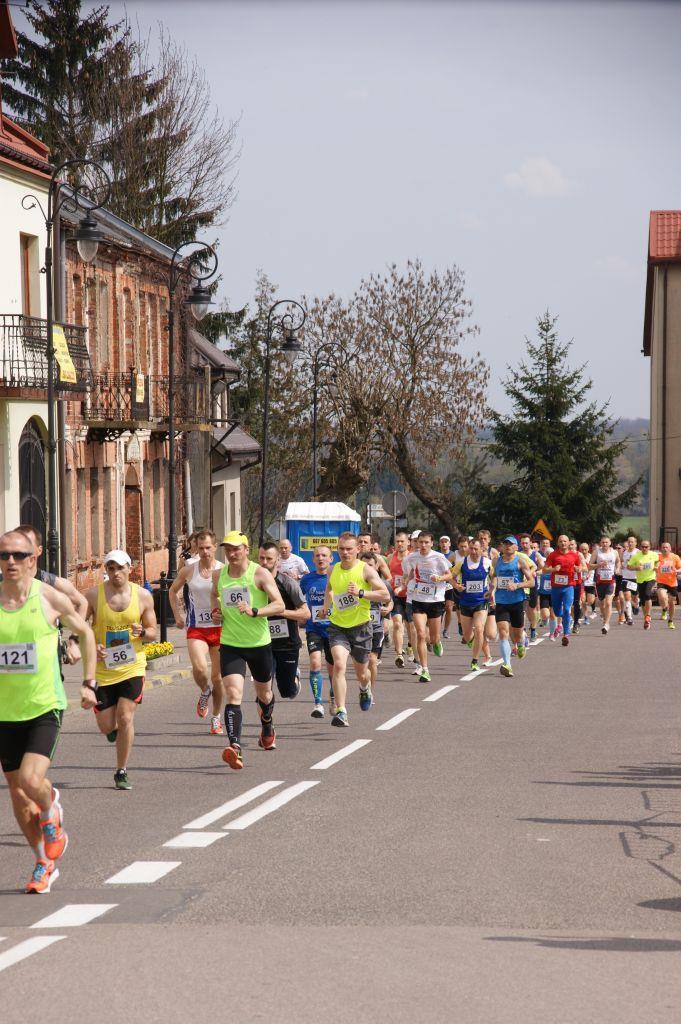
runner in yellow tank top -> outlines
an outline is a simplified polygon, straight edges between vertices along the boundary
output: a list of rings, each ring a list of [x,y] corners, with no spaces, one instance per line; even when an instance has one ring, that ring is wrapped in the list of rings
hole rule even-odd
[[[57,620],[73,631],[80,641],[84,676],[87,685],[94,685],[95,643],[91,630],[66,597],[51,587],[34,579],[36,556],[32,544],[24,534],[14,531],[0,536],[0,565],[3,576],[0,586],[0,763],[5,774],[16,819],[37,860],[26,892],[47,893],[58,873],[54,863],[65,851],[68,839],[63,827],[63,815],[58,792],[46,776],[58,741],[62,715],[66,702],[59,666]],[[94,702],[92,691],[84,686],[80,696],[84,707]]]
[[[105,555],[104,566],[109,581],[87,591],[88,615],[93,626],[97,643],[97,701],[96,714],[98,727],[110,742],[116,742],[117,770],[113,776],[116,789],[127,790],[132,788],[127,775],[127,766],[134,739],[134,713],[142,698],[146,665],[143,644],[155,640],[157,626],[152,597],[147,591],[130,581],[131,560],[125,552],[116,549]]]
[[[247,536],[232,530],[224,537],[223,544],[227,565],[214,572],[212,585],[213,621],[222,626],[220,641],[220,660],[225,708],[225,724],[229,745],[223,750],[222,759],[233,769],[241,769],[243,765],[241,742],[243,690],[247,665],[252,675],[262,727],[258,743],[262,749],[271,750],[275,748],[276,738],[273,721],[274,696],[272,690],[273,661],[268,616],[282,615],[286,608],[271,573],[250,560]]]
[[[323,618],[329,617],[328,637],[334,664],[333,671],[333,687],[336,705],[331,724],[338,727],[345,727],[349,725],[346,707],[347,685],[346,673],[348,657],[351,657],[360,689],[360,710],[370,710],[372,698],[368,663],[371,651],[373,630],[370,617],[371,603],[387,604],[391,596],[375,569],[358,558],[359,550],[356,535],[345,531],[339,536],[338,551],[340,561],[332,569],[326,589]]]

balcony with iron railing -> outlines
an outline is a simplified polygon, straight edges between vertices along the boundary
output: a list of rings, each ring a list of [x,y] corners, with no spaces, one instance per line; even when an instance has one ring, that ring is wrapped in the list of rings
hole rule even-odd
[[[47,342],[47,320],[20,314],[0,314],[0,397],[43,398],[48,385]],[[56,394],[64,392],[72,399],[89,391],[92,384],[92,371],[86,341],[86,328],[70,324],[55,324],[63,329],[71,361],[75,370],[75,382],[63,379],[68,375],[55,357],[53,379]]]
[[[170,380],[167,376],[147,375],[133,370],[126,373],[94,374],[91,391],[82,404],[82,417],[92,436],[109,439],[128,431],[147,429],[154,433],[167,433],[169,416],[168,397]],[[200,369],[190,375],[173,377],[174,397],[174,423],[176,432],[211,430],[211,407],[210,382]]]

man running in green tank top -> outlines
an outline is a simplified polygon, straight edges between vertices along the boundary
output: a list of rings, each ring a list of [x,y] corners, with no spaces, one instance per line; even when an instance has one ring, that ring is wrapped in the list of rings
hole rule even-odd
[[[32,876],[26,888],[27,893],[47,893],[59,873],[54,864],[66,849],[68,838],[63,827],[63,815],[58,792],[46,776],[57,745],[66,698],[60,672],[57,621],[74,632],[81,644],[84,684],[80,694],[82,707],[90,706],[96,699],[89,687],[94,681],[96,654],[93,633],[66,596],[34,578],[36,559],[33,545],[23,533],[13,531],[0,536],[0,564],[2,568],[0,587],[0,763],[5,774],[15,817],[36,859]]]
[[[338,727],[347,727],[349,723],[346,709],[347,681],[346,677],[347,661],[351,657],[360,689],[360,709],[368,712],[372,703],[369,662],[372,647],[373,631],[371,620],[371,603],[388,604],[391,596],[375,568],[360,559],[357,537],[348,531],[339,536],[338,551],[340,562],[333,567],[326,589],[322,618],[329,618],[328,636],[333,662],[333,684],[336,706],[331,724]]]
[[[253,677],[261,723],[260,747],[266,750],[275,749],[276,737],[273,721],[274,696],[272,690],[273,660],[268,616],[281,616],[286,609],[272,574],[249,559],[248,538],[237,531],[232,531],[224,537],[223,546],[227,565],[214,572],[212,585],[213,621],[222,626],[220,641],[220,664],[225,703],[225,726],[229,743],[221,757],[232,769],[241,769],[243,765],[241,743],[243,690],[247,665]]]

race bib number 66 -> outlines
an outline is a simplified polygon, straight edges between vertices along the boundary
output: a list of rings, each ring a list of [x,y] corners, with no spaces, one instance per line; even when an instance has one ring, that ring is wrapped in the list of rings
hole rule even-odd
[[[242,602],[250,606],[250,592],[248,587],[224,587],[222,593],[222,603],[225,608],[236,607]]]

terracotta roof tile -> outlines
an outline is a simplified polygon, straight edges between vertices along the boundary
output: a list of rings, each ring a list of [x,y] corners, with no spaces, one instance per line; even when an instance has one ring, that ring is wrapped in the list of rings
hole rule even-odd
[[[651,211],[650,218],[649,249],[649,261],[681,261],[681,211]]]

